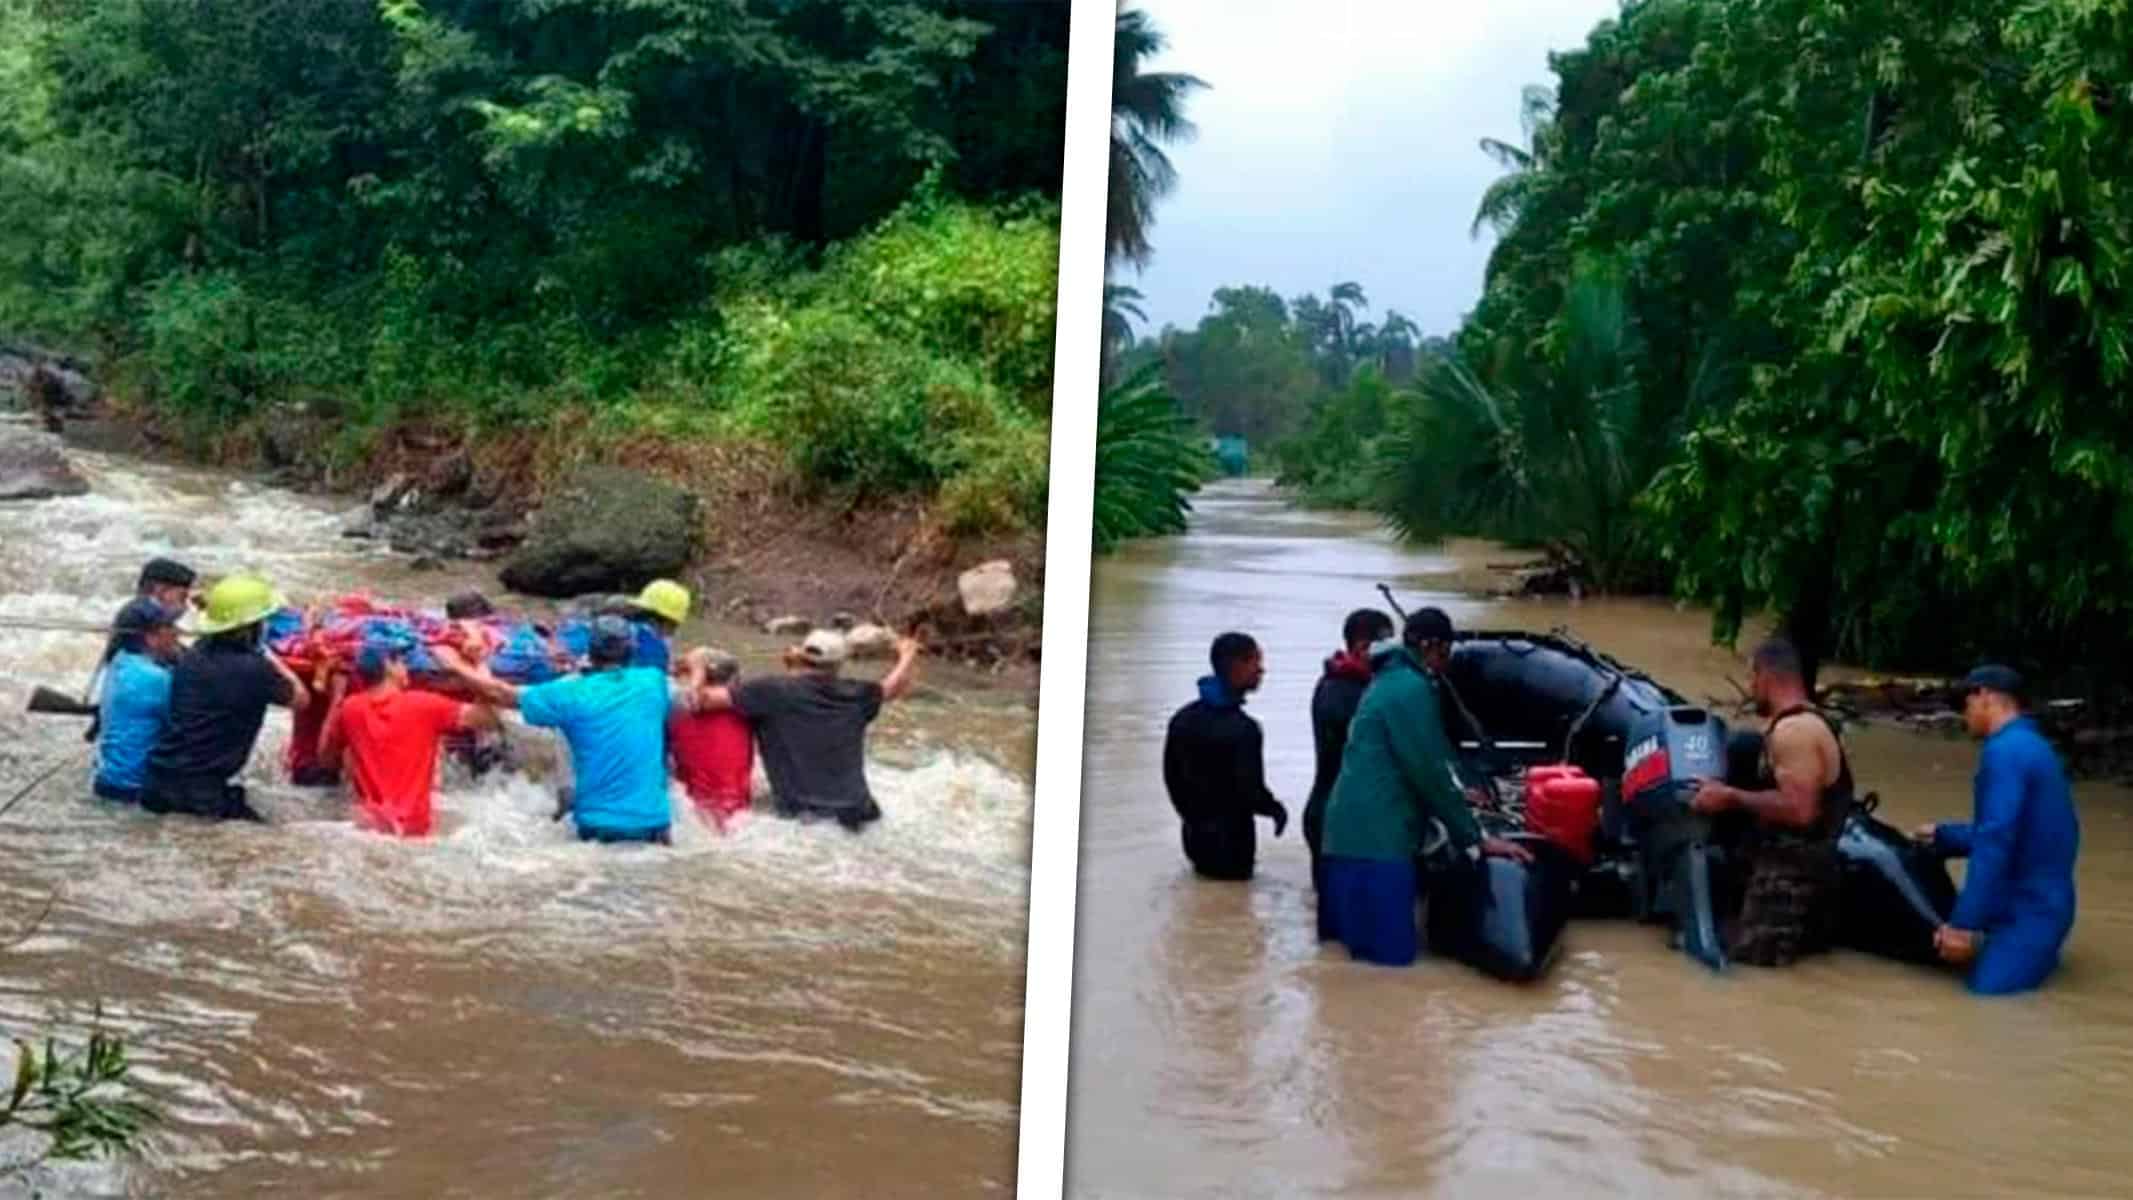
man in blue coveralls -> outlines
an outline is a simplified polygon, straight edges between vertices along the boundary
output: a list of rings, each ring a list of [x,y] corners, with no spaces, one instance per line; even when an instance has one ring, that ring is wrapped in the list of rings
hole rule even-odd
[[[1984,740],[1974,781],[1974,821],[1930,824],[1916,831],[1919,839],[1952,856],[1970,858],[1962,892],[1948,921],[1936,934],[1935,946],[1945,961],[1968,968],[1968,987],[1979,994],[2005,994],[2035,989],[2053,972],[2075,917],[2074,871],[2080,831],[2065,772],[2054,750],[2022,708],[2020,675],[2005,666],[1985,665],[1966,676],[1965,722],[1971,734]]]

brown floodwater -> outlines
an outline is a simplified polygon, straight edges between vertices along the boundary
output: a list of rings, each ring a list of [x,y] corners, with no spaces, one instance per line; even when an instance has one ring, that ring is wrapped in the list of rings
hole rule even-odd
[[[1496,983],[1457,963],[1427,959],[1410,971],[1365,967],[1316,944],[1306,850],[1295,822],[1279,841],[1261,821],[1259,876],[1247,886],[1196,881],[1183,860],[1158,769],[1164,722],[1191,695],[1213,635],[1231,627],[1255,634],[1268,656],[1268,681],[1250,705],[1264,728],[1269,785],[1298,818],[1313,774],[1308,698],[1344,615],[1390,582],[1404,604],[1438,603],[1462,626],[1570,630],[1694,698],[1733,695],[1724,677],[1746,678],[1737,655],[1709,646],[1707,615],[1657,602],[1492,599],[1454,590],[1487,547],[1406,550],[1359,517],[1292,510],[1263,483],[1229,482],[1209,488],[1185,537],[1135,546],[1098,564],[1093,582],[1067,1169],[1073,1197],[1377,1195],[1491,1197],[2128,1195],[2133,1156],[2123,1111],[2133,1078],[2133,794],[2104,783],[2076,786],[2084,831],[2079,916],[2060,975],[2039,995],[1990,1001],[1970,997],[1951,974],[1842,951],[1785,970],[1712,973],[1665,947],[1662,929],[1625,922],[1573,922],[1552,972],[1530,987]],[[1967,813],[1974,748],[1964,741],[1871,726],[1848,734],[1856,772],[1898,826]]]
[[[33,935],[0,952],[0,1035],[80,1037],[99,1004],[167,1119],[133,1160],[42,1169],[1,1184],[56,1194],[142,1196],[915,1196],[1007,1194],[1014,1174],[1028,862],[1032,697],[972,676],[930,668],[922,695],[884,715],[869,773],[887,818],[863,836],[760,818],[722,839],[680,808],[673,851],[577,845],[552,821],[553,784],[538,771],[475,783],[447,774],[435,839],[406,843],[357,832],[340,798],[277,783],[288,717],[274,713],[247,776],[270,827],[217,826],[121,811],[90,798],[86,764],[72,762],[0,819],[0,940],[52,907]],[[0,509],[0,619],[109,620],[146,556],[170,551],[211,573],[259,568],[298,598],[357,588],[432,604],[481,571],[412,573],[396,558],[339,537],[335,506],[219,476],[89,453],[92,496]],[[80,689],[100,648],[94,637],[9,631],[0,640],[0,800],[81,747],[79,721],[23,714],[32,684]],[[774,670],[770,639],[724,628],[706,631],[741,649],[748,670]],[[548,735],[514,726],[513,737],[536,748]]]

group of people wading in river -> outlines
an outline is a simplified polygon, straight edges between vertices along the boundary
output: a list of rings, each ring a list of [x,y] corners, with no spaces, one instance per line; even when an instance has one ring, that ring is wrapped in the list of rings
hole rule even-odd
[[[1343,648],[1327,659],[1310,707],[1317,768],[1303,817],[1321,941],[1343,943],[1353,959],[1389,966],[1409,966],[1419,957],[1418,907],[1432,885],[1489,857],[1530,859],[1518,842],[1484,835],[1473,809],[1487,794],[1464,785],[1437,691],[1456,636],[1443,611],[1427,607],[1408,616],[1397,637],[1391,616],[1368,608],[1349,614],[1342,627]],[[2075,916],[2074,869],[2080,833],[2063,765],[2023,706],[2023,680],[2007,667],[1988,664],[1966,677],[1965,726],[1983,743],[1974,784],[1973,820],[1920,826],[1912,836],[1943,854],[1971,861],[1958,900],[1933,942],[1942,960],[1965,969],[1972,990],[1993,995],[2034,989],[2053,972]],[[1854,798],[1850,763],[1834,723],[1813,707],[1794,646],[1773,638],[1752,653],[1750,691],[1766,726],[1754,781],[1702,780],[1690,805],[1700,814],[1741,813],[1747,820],[1745,889],[1728,948],[1740,960],[1763,966],[1785,966],[1831,945],[1841,879],[1836,840]],[[1172,717],[1164,746],[1163,774],[1190,863],[1205,878],[1242,882],[1254,874],[1256,817],[1269,817],[1279,838],[1289,815],[1265,784],[1260,727],[1242,708],[1265,674],[1262,652],[1252,637],[1232,631],[1215,638],[1197,698]]]
[[[785,674],[742,680],[732,656],[701,646],[675,658],[669,641],[687,619],[691,598],[680,584],[663,579],[592,619],[584,660],[551,681],[521,686],[499,679],[477,653],[428,646],[456,695],[417,686],[409,671],[410,646],[389,639],[366,640],[348,662],[323,663],[308,682],[267,647],[264,626],[284,601],[264,579],[236,574],[195,596],[196,573],[184,564],[157,558],[142,569],[136,595],[118,612],[99,675],[104,687],[88,736],[97,746],[94,792],[107,800],[214,819],[261,820],[240,782],[270,706],[291,709],[308,745],[287,764],[297,784],[349,784],[361,825],[400,836],[428,835],[440,757],[449,748],[480,770],[493,758],[502,709],[517,709],[527,725],[558,730],[569,751],[573,779],[556,816],[570,815],[583,841],[671,843],[670,767],[698,808],[722,830],[751,804],[751,778],[758,747],[780,817],[833,820],[855,832],[882,816],[865,779],[865,733],[885,703],[907,696],[916,682],[917,641],[900,639],[895,664],[880,683],[843,676],[848,644],[841,633],[817,629],[785,653]],[[494,611],[480,593],[464,593],[447,605],[447,619],[472,622]]]

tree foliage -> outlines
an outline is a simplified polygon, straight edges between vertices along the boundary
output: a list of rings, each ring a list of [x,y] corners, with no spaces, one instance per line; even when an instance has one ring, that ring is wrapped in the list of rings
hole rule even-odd
[[[1664,451],[1649,479],[1606,491],[1637,545],[1684,595],[1713,604],[1723,638],[1751,611],[1775,610],[1816,656],[1833,653],[1896,666],[1950,666],[1986,653],[2054,671],[2123,651],[2133,588],[2133,425],[2127,412],[2133,115],[2133,19],[2124,0],[1854,4],[1823,0],[1633,0],[1577,49],[1553,56],[1554,88],[1526,98],[1526,145],[1489,147],[1511,171],[1481,202],[1476,224],[1499,230],[1483,298],[1457,340],[1461,367],[1424,390],[1487,394],[1515,413],[1531,391],[1590,396],[1563,428],[1630,422]],[[1617,265],[1626,331],[1621,390],[1591,394],[1563,353],[1581,263]],[[1411,443],[1415,527],[1472,525],[1471,497],[1424,478],[1432,450]],[[1449,396],[1407,425],[1443,437],[1481,435],[1454,414],[1482,410]],[[1525,442],[1522,454],[1577,467],[1554,491],[1578,497],[1595,437],[1550,452]],[[1560,537],[1577,523],[1557,516],[1546,531]],[[1609,416],[1630,395],[1636,412]]]
[[[1193,137],[1197,130],[1184,114],[1187,97],[1208,85],[1189,73],[1144,71],[1143,63],[1161,53],[1168,42],[1145,11],[1120,7],[1115,27],[1112,115],[1109,149],[1106,261],[1120,260],[1143,268],[1151,259],[1155,203],[1173,191],[1178,177],[1163,147]]]
[[[150,379],[145,398],[213,429],[256,417],[284,398],[328,396],[363,427],[415,413],[504,423],[542,420],[561,403],[632,410],[685,403],[691,419],[749,405],[748,383],[718,374],[749,357],[735,337],[788,337],[766,306],[813,336],[852,333],[856,359],[889,342],[906,362],[890,391],[944,378],[1041,424],[1049,399],[1066,46],[1065,6],[956,0],[112,0],[96,4],[4,0],[0,23],[0,327],[94,347]],[[989,408],[982,429],[937,428],[943,443],[996,433]],[[880,476],[940,485],[940,474],[893,467]]]
[[[1159,364],[1149,364],[1100,394],[1092,526],[1094,550],[1103,554],[1125,540],[1183,532],[1190,507],[1188,496],[1216,471],[1210,453],[1163,383]]]

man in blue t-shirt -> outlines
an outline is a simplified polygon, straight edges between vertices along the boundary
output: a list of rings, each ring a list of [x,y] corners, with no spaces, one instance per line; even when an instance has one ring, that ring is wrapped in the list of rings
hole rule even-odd
[[[92,788],[99,797],[124,803],[138,802],[149,758],[168,716],[171,688],[170,664],[178,657],[177,614],[153,597],[142,594],[119,612],[112,631],[115,650],[107,668],[99,715],[98,766]]]
[[[1994,664],[1979,667],[1966,678],[1965,724],[1983,743],[1974,782],[1974,818],[1972,822],[1928,824],[1917,831],[1917,838],[1952,856],[1968,857],[1969,865],[1959,900],[1934,942],[1943,960],[1967,969],[1969,987],[1978,994],[2007,994],[2035,989],[2053,973],[2076,916],[2075,869],[2081,833],[2065,772],[2050,744],[2022,708],[2023,681],[2013,669]]]
[[[499,706],[518,708],[530,726],[558,729],[570,749],[574,788],[571,808],[581,840],[604,842],[651,842],[669,845],[671,824],[665,742],[667,719],[672,708],[688,701],[660,669],[629,665],[636,650],[636,633],[628,621],[608,614],[593,621],[589,643],[590,668],[586,673],[520,689],[461,663],[447,666]]]

